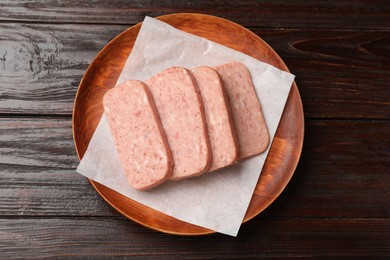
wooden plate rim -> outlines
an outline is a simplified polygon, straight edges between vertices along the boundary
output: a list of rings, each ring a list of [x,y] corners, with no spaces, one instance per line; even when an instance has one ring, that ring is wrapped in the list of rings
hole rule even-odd
[[[285,181],[280,187],[277,193],[274,194],[272,198],[268,199],[267,202],[250,216],[245,216],[243,223],[249,221],[260,213],[276,200],[285,188],[291,179],[295,171],[299,161],[302,151],[304,136],[304,115],[302,101],[295,80],[291,89],[295,88],[296,92],[296,98],[298,98],[299,111],[303,111],[300,113],[302,124],[302,136],[300,136],[300,140],[302,140],[296,150],[298,154],[291,163],[290,170],[286,176]],[[147,225],[127,214],[114,204],[102,193],[97,185],[102,185],[91,179],[88,179],[91,184],[101,197],[116,210],[129,219],[139,224],[154,230],[169,234],[191,236],[206,235],[216,233],[216,231],[205,228],[201,228],[203,231],[187,233],[175,232],[171,230],[162,229]],[[225,22],[233,24],[240,27],[255,38],[263,43],[274,56],[278,58],[283,71],[290,72],[288,68],[278,54],[274,51],[272,47],[261,38],[248,29],[232,21],[219,17],[210,15],[195,13],[176,13],[174,14],[169,14],[156,17],[154,18],[161,20],[167,18],[176,16],[189,15],[201,17],[202,16],[209,18],[221,20]],[[128,28],[116,36],[100,50],[88,67],[84,75],[81,80],[77,89],[73,106],[75,109],[79,96],[80,88],[84,83],[85,77],[95,65],[97,58],[109,48],[111,44],[128,32],[129,30],[133,30],[142,25],[142,22],[139,23]],[[72,111],[72,129],[73,139],[77,156],[80,160],[82,159],[77,148],[75,133],[75,110]],[[129,198],[128,199],[136,203],[139,203]],[[148,206],[143,205],[144,207]]]

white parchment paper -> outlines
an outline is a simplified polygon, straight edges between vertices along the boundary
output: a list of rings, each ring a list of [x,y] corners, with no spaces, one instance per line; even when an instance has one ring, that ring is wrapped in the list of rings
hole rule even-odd
[[[155,188],[145,192],[134,190],[127,182],[117,154],[113,138],[110,132],[107,120],[104,114],[91,140],[87,150],[77,169],[77,172],[102,184],[130,198],[175,218],[225,234],[236,236],[241,225],[268,152],[268,150],[260,155],[243,161],[235,165],[216,172],[177,182],[169,181]],[[146,80],[152,75],[172,66],[182,66],[190,69],[202,65],[214,66],[233,61],[243,62],[249,70],[261,104],[272,142],[278,125],[295,75],[287,73],[244,54],[197,36],[186,33],[156,19],[146,17],[140,31],[133,49],[118,80],[117,84],[130,79]]]

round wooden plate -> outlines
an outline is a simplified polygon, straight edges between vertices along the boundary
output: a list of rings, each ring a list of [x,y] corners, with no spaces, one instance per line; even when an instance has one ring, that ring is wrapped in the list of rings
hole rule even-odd
[[[83,157],[92,136],[103,113],[102,98],[106,91],[114,86],[131,51],[141,26],[139,23],[120,34],[103,48],[89,67],[81,81],[75,100],[73,114],[73,135],[76,149],[79,159]],[[243,222],[249,220],[258,214],[274,201],[287,185],[295,170],[302,150],[304,131],[304,118],[302,104],[298,89],[294,82],[279,126]],[[289,71],[282,60],[271,47],[255,34],[239,25],[224,19],[212,16],[200,14],[173,14],[162,16],[157,18],[179,29],[208,39],[249,55],[259,60],[273,65],[285,71]],[[90,179],[92,185],[103,198],[113,207],[125,216],[147,227],[167,233],[183,235],[197,235],[214,233],[214,231],[187,223],[173,218],[134,201]]]

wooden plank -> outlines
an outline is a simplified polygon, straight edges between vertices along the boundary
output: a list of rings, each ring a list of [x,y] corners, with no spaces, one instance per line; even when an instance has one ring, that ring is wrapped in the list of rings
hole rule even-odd
[[[1,113],[22,113],[71,114],[73,102],[78,85],[85,71],[92,60],[108,41],[123,30],[126,26],[116,26],[113,30],[106,26],[93,26],[89,29],[80,25],[34,25],[2,24],[0,28],[1,45],[0,50],[0,83]]]
[[[92,188],[87,179],[75,172],[78,162],[73,143],[71,127],[71,119],[47,119],[39,118],[15,119],[1,118],[0,124],[0,193],[4,202],[0,207],[0,215],[43,215],[47,216],[54,215],[112,215],[116,213]]]
[[[268,210],[264,215],[269,216],[285,216],[290,218],[306,216],[321,217],[385,217],[390,218],[390,202],[385,198],[390,198],[390,177],[389,173],[390,165],[390,122],[319,121],[307,121],[306,125],[303,152],[297,169],[292,179],[284,192]]]
[[[0,163],[7,165],[29,166],[65,169],[74,169],[77,165],[77,158],[73,144],[71,125],[71,118],[20,118],[16,119],[10,118],[2,118],[0,121]],[[3,170],[6,172],[9,170]]]
[[[285,61],[296,78],[303,100],[306,117],[333,118],[367,118],[390,119],[390,89],[388,83],[390,79],[389,60],[390,32],[339,31],[327,30],[316,31],[312,30],[254,30],[257,34],[264,38],[279,54]],[[2,24],[0,31],[1,42],[0,53],[0,113],[59,114],[71,114],[75,94],[79,83],[89,64],[97,53],[111,39],[128,26],[80,25],[42,25],[20,24]],[[340,41],[344,42],[343,48],[338,47]]]
[[[273,1],[258,1],[252,0],[243,2],[231,0],[212,2],[206,0],[194,1],[133,1],[122,0],[118,1],[96,1],[90,2],[75,0],[64,2],[52,0],[42,1],[3,0],[0,4],[0,21],[18,21],[64,23],[95,23],[118,24],[133,24],[142,21],[145,15],[152,17],[171,13],[204,13],[219,16],[247,26],[282,28],[321,28],[390,29],[389,17],[390,9],[387,1],[352,1],[320,1],[310,2],[302,0],[292,1],[283,0]]]
[[[308,121],[306,125],[306,133],[303,151],[299,166],[287,188],[282,194],[261,216],[267,218],[282,218],[321,217],[390,218],[390,177],[388,173],[390,166],[389,154],[390,144],[390,122],[328,121]],[[121,216],[103,201],[84,177],[74,172],[78,162],[73,145],[70,119],[42,118],[28,118],[22,119],[0,118],[0,216],[116,216]]]
[[[276,31],[255,30],[256,33],[270,44],[284,60],[292,73],[296,75],[296,79],[303,101],[306,116],[313,117],[365,118],[390,118],[390,88],[387,87],[390,80],[390,32],[333,31],[297,30]]]
[[[257,219],[243,226],[237,238],[216,234],[208,236],[188,237],[173,236],[155,232],[122,218],[115,219],[103,218],[57,218],[30,219],[0,219],[0,255],[5,259],[22,258],[68,258],[74,256],[85,258],[104,259],[110,256],[149,259],[153,258],[166,259],[211,259],[237,258],[242,259],[261,257],[330,257],[334,256],[345,257],[380,257],[385,258],[390,256],[390,219],[372,219],[368,220],[338,219],[261,220]]]
[[[9,216],[111,216],[120,216],[120,214],[107,204],[92,187],[87,179],[76,173],[74,169],[68,170],[57,168],[30,166],[11,165],[1,164],[0,191],[2,204],[0,206],[0,216],[4,217]]]

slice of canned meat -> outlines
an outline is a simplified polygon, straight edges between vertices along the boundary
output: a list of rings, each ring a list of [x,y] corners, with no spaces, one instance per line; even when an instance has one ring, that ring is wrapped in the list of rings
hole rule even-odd
[[[149,189],[158,185],[170,178],[172,172],[173,162],[169,146],[158,115],[152,96],[147,87],[142,81],[131,80],[109,90],[103,97],[103,105],[115,143],[119,158],[130,185],[139,190],[144,190]]]
[[[238,147],[236,135],[233,123],[232,121],[230,108],[223,84],[218,73],[213,68],[204,66],[193,69],[192,72],[199,87],[205,110],[207,128],[212,154],[212,161],[209,171],[220,169],[234,163],[238,156]]]
[[[159,115],[173,156],[174,166],[171,180],[178,180],[199,175],[208,170],[211,162],[211,151],[207,133],[203,104],[200,96],[200,92],[195,80],[188,70],[180,67],[173,67],[156,74],[145,82],[149,87],[154,98]]]
[[[247,158],[248,157],[259,154],[265,151],[269,143],[269,133],[263,115],[260,103],[253,85],[249,71],[244,64],[237,62],[232,62],[215,67],[222,79],[228,96],[231,108],[233,121],[237,135],[239,147],[239,159]]]

